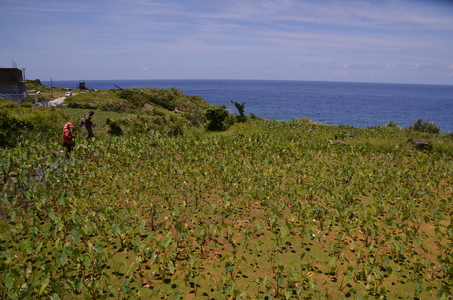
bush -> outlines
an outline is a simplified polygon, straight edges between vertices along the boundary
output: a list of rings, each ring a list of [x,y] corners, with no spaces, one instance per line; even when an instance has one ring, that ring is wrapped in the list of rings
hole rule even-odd
[[[250,119],[259,120],[263,120],[263,119],[259,117],[252,113],[250,113]]]
[[[230,115],[228,115],[224,122],[225,128],[225,130],[229,129],[237,120],[236,116]]]
[[[55,111],[55,109],[33,109],[28,107],[24,107],[20,105],[15,105],[11,107],[7,106],[0,106],[0,147],[13,147],[21,136],[26,136],[33,139],[52,138],[60,137],[63,125],[66,121],[61,114]]]
[[[174,102],[175,98],[175,92],[173,89],[167,90],[158,90],[160,89],[155,90],[155,93],[148,94],[141,90],[135,89],[127,89],[123,90],[119,93],[119,97],[126,100],[137,108],[142,107],[146,103],[155,103],[169,110],[174,110],[176,106]]]
[[[111,103],[107,103],[102,106],[102,110],[104,111],[121,112],[127,112],[128,110],[128,109],[124,103],[120,102],[115,102],[117,103],[109,102]]]
[[[176,102],[176,96],[172,94],[168,93],[163,93],[165,92],[161,91],[155,96],[152,96],[149,100],[150,102],[155,103],[163,107],[168,110],[173,111],[177,106],[175,102]]]
[[[92,110],[97,109],[97,105],[93,105],[86,103],[76,103],[72,102],[68,104],[69,109],[70,108],[83,109]]]
[[[167,115],[163,112],[159,111],[155,109],[153,111],[153,115],[156,116],[164,116]]]
[[[108,130],[106,131],[110,134],[115,135],[121,135],[123,134],[123,130],[122,129],[116,121],[112,120],[109,118],[106,119],[106,123],[108,126]]]
[[[3,98],[0,98],[0,109],[5,108],[11,108],[18,107],[18,104],[4,100]]]
[[[389,122],[384,125],[383,126],[383,127],[392,128],[399,128],[399,127],[396,121],[391,121]]]
[[[194,113],[182,113],[181,116],[189,121],[191,124],[196,126],[205,124],[207,121],[206,116],[202,114]]]
[[[147,96],[143,91],[139,90],[126,89],[121,91],[120,90],[119,97],[126,100],[135,108],[140,108],[144,106],[144,104],[149,102]]]
[[[33,107],[32,104],[33,103],[22,103],[21,102],[20,107],[31,108]]]
[[[313,123],[311,119],[307,117],[302,117],[304,118],[300,118],[292,119],[292,122],[296,123],[307,124],[311,124]]]
[[[31,105],[35,102],[35,98],[32,96],[28,96],[24,99],[25,103],[29,103]]]
[[[125,128],[125,132],[132,134],[146,134],[152,132],[158,132],[166,136],[176,136],[184,134],[184,125],[182,121],[184,119],[179,119],[174,116],[164,117],[166,116],[155,116],[139,115],[135,118],[122,118],[117,120],[118,127],[122,126]]]
[[[0,111],[0,147],[10,147],[14,146],[20,136],[25,132],[34,128],[33,123],[19,119],[10,115],[7,111]]]
[[[207,128],[208,130],[215,131],[223,131],[228,129],[231,124],[227,120],[229,116],[229,114],[227,110],[225,105],[218,107],[209,107],[206,113],[206,117],[209,122]]]
[[[408,129],[411,131],[422,132],[427,133],[431,133],[435,134],[440,133],[440,127],[436,125],[432,122],[422,119],[418,119],[414,124],[410,125]]]
[[[449,132],[445,134],[444,137],[448,140],[453,140],[453,132]]]
[[[183,136],[184,134],[184,127],[182,123],[180,122],[175,122],[177,123],[173,123],[165,127],[164,128],[164,133],[168,136]]]
[[[135,93],[134,90],[130,89],[125,89],[127,90],[121,90],[118,94],[119,97],[123,99],[129,100],[129,99],[133,98]]]

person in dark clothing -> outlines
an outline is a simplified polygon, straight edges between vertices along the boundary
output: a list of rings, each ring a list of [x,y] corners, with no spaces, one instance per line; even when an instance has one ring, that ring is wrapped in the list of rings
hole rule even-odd
[[[66,155],[69,156],[69,154],[72,150],[73,146],[73,142],[74,136],[73,132],[71,130],[72,127],[75,127],[69,122],[68,122],[64,125],[63,130],[63,145],[67,150],[67,151]]]
[[[92,109],[86,116],[84,121],[84,125],[87,130],[88,134],[88,137],[86,138],[90,138],[90,139],[94,137],[94,134],[92,128],[96,126],[96,125],[92,120],[92,116],[94,115],[94,111]]]

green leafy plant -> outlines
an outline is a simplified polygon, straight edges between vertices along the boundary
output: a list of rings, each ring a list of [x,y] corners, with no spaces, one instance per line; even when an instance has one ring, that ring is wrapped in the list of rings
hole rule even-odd
[[[416,122],[408,127],[408,130],[413,131],[419,132],[430,133],[436,134],[440,132],[440,127],[434,124],[434,123],[424,119],[418,119]]]

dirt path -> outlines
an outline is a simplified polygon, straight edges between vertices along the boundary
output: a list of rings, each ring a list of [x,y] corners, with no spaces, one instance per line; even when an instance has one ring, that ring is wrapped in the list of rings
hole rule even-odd
[[[48,101],[48,105],[50,106],[54,106],[62,104],[64,101],[65,97],[61,97],[50,101]]]

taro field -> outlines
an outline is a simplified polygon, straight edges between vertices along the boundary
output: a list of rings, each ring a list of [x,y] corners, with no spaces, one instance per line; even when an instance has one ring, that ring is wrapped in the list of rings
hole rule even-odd
[[[328,126],[298,122],[251,121],[221,133],[191,132],[179,137],[165,137],[151,131],[145,134],[98,138],[92,141],[80,141],[68,158],[60,154],[61,146],[58,142],[22,142],[17,148],[1,149],[0,256],[0,299],[428,299],[452,299],[453,283],[453,221],[452,198],[453,178],[452,143],[450,135],[423,135],[385,127],[363,129],[341,126]],[[419,137],[426,138],[434,145],[429,150],[417,150],[407,141]]]

